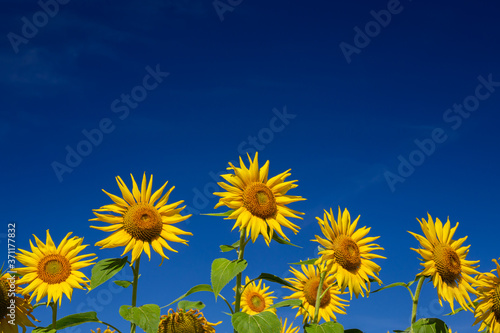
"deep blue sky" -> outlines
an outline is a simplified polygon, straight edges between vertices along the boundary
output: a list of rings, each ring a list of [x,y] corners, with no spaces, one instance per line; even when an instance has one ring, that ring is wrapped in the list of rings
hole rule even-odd
[[[416,220],[427,215],[461,222],[455,237],[469,236],[470,260],[481,260],[481,271],[493,269],[492,258],[499,258],[498,168],[500,85],[498,3],[379,1],[336,2],[238,1],[220,16],[210,1],[187,0],[153,1],[65,1],[46,23],[37,1],[3,1],[0,26],[3,37],[0,47],[1,135],[3,221],[16,221],[17,246],[27,249],[32,233],[44,239],[47,228],[58,243],[68,231],[83,237],[100,259],[120,256],[123,249],[100,250],[92,245],[109,234],[89,228],[92,210],[111,202],[101,189],[120,194],[114,178],[119,174],[130,187],[129,172],[140,178],[143,172],[154,175],[154,189],[166,182],[176,186],[170,200],[184,200],[194,216],[177,226],[193,233],[188,246],[173,244],[180,251],[159,267],[159,256],[142,262],[138,304],[156,303],[164,306],[196,284],[209,283],[211,261],[219,257],[234,258],[234,254],[221,254],[217,245],[234,243],[239,233],[230,231],[234,222],[198,214],[212,212],[217,199],[209,194],[218,189],[212,176],[225,170],[227,162],[258,147],[261,164],[270,159],[270,176],[290,168],[300,187],[289,192],[309,199],[290,206],[306,213],[298,235],[285,231],[301,249],[273,244],[268,248],[261,238],[245,251],[249,264],[245,274],[255,277],[262,271],[290,278],[288,263],[314,257],[317,243],[309,242],[320,230],[314,218],[328,208],[347,207],[353,216],[361,215],[360,226],[372,226],[370,236],[378,235],[386,260],[379,260],[383,283],[412,280],[419,270],[418,255],[409,249],[419,244],[406,230],[422,233]],[[347,314],[337,318],[347,328],[357,327],[368,333],[407,328],[412,307],[405,289],[394,289],[352,301]],[[131,290],[117,291],[106,284],[88,294],[75,290],[71,307],[65,298],[60,315],[94,310],[84,304],[95,299],[100,319],[114,323],[125,332],[129,326],[117,313],[119,305],[130,304]],[[458,333],[476,332],[470,311],[448,319],[449,306],[440,309],[432,284],[424,287],[418,316],[443,317]],[[225,321],[216,332],[231,332],[225,304],[207,293],[187,298],[205,301],[208,321]],[[67,149],[85,149],[85,133],[101,126],[107,131],[87,155],[67,166]],[[393,12],[385,28],[369,22],[387,7]],[[141,95],[144,76],[154,69],[162,73],[157,82],[147,79],[147,96]],[[49,310],[41,307],[34,312],[48,326]],[[33,22],[33,14],[39,21],[38,32],[30,31],[26,22]],[[352,49],[357,41],[358,49],[346,58],[340,46]],[[290,293],[276,285],[271,285],[280,298]],[[277,314],[293,318],[296,310],[282,309]],[[72,169],[57,175],[54,162]],[[411,158],[418,166],[410,170],[401,167]],[[122,101],[133,92],[140,103]],[[355,36],[367,26],[372,37]],[[419,151],[416,141],[425,143],[426,155]],[[230,299],[233,283],[222,291]],[[289,119],[272,120],[285,111]],[[80,327],[82,333],[96,326],[86,325]],[[5,245],[6,230],[0,232]]]

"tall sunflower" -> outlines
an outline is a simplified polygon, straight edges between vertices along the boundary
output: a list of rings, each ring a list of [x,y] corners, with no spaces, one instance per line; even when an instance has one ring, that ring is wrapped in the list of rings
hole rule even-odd
[[[222,322],[212,323],[208,322],[203,313],[198,310],[191,309],[187,311],[180,309],[175,311],[169,308],[168,315],[161,315],[159,327],[157,333],[164,333],[215,333],[215,330],[214,326],[218,325]]]
[[[297,187],[296,181],[284,181],[290,174],[290,169],[268,180],[269,160],[259,170],[258,161],[258,153],[256,153],[253,162],[248,154],[250,166],[246,167],[241,157],[239,158],[240,164],[239,168],[230,163],[228,169],[235,173],[220,176],[229,183],[221,182],[217,183],[228,192],[217,192],[213,194],[221,197],[215,208],[226,206],[235,211],[225,219],[237,219],[232,229],[237,227],[246,228],[246,237],[251,236],[253,243],[261,233],[268,246],[275,231],[285,239],[288,240],[282,229],[282,226],[289,228],[296,234],[300,228],[296,225],[288,221],[287,217],[302,218],[296,215],[303,215],[304,213],[298,212],[286,207],[287,204],[305,199],[299,196],[286,195],[289,190]]]
[[[412,249],[421,255],[423,259],[421,265],[425,268],[416,276],[431,276],[434,286],[437,290],[439,301],[442,307],[442,299],[444,298],[450,305],[453,312],[454,310],[454,299],[466,310],[471,310],[470,305],[472,301],[468,293],[469,292],[475,295],[476,291],[470,286],[476,280],[470,275],[476,275],[480,273],[474,269],[479,266],[472,266],[480,261],[467,261],[466,258],[470,245],[462,248],[462,245],[467,238],[467,236],[455,241],[452,238],[458,226],[458,221],[454,227],[450,228],[449,217],[444,226],[438,217],[434,223],[430,214],[428,214],[428,220],[422,219],[422,221],[418,220],[422,229],[424,236],[409,231],[419,242],[422,248],[420,249]]]
[[[30,300],[36,297],[37,304],[44,296],[48,295],[47,304],[52,300],[61,304],[63,292],[71,301],[72,293],[74,288],[85,289],[80,284],[88,288],[89,279],[79,270],[94,264],[95,254],[77,255],[89,245],[82,245],[83,239],[75,236],[70,238],[71,232],[67,234],[57,248],[50,235],[49,230],[46,231],[46,245],[34,235],[36,246],[30,241],[31,252],[21,249],[17,256],[17,260],[27,267],[17,268],[17,272],[23,276],[18,282],[19,285],[28,284],[22,291],[23,294],[32,293]],[[82,260],[90,257],[94,257],[90,259]]]
[[[293,327],[293,323],[292,322],[288,328],[287,327],[287,319],[286,317],[283,323],[283,321],[280,317],[280,322],[282,327],[281,329],[281,333],[298,333],[299,329],[299,327]]]
[[[257,314],[261,312],[266,311],[276,312],[276,308],[269,309],[269,307],[273,305],[273,300],[277,297],[271,296],[273,292],[265,292],[270,288],[261,282],[263,281],[261,279],[257,285],[254,280],[250,283],[248,275],[245,279],[246,286],[242,294],[241,299],[241,303],[242,311],[248,314],[253,315]]]
[[[320,280],[320,276],[321,272],[325,271],[325,264],[320,264],[318,269],[313,265],[302,265],[302,272],[292,267],[290,271],[294,274],[295,278],[286,278],[285,280],[291,283],[294,288],[285,287],[295,292],[291,295],[283,298],[287,299],[300,299],[302,302],[302,307],[299,307],[296,317],[301,314],[307,319],[313,319],[314,315],[317,296]],[[324,292],[329,286],[330,288],[320,301],[318,320],[322,318],[326,321],[330,321],[332,319],[336,321],[335,313],[345,314],[345,307],[348,306],[348,301],[337,296],[343,294],[336,282],[335,277],[331,274],[326,274],[321,291]],[[298,306],[292,307],[297,308]]]
[[[325,210],[323,219],[316,217],[322,232],[326,239],[324,239],[316,235],[316,241],[325,249],[319,252],[321,256],[318,262],[327,262],[327,269],[333,273],[342,291],[348,286],[351,299],[353,293],[358,297],[360,293],[364,298],[363,288],[369,295],[370,287],[369,275],[380,284],[382,283],[378,276],[381,267],[369,259],[380,258],[385,259],[385,257],[372,253],[373,250],[385,250],[377,244],[370,243],[380,237],[365,237],[369,232],[371,228],[363,227],[355,230],[360,216],[359,216],[351,223],[350,214],[346,208],[342,214],[339,206],[338,213],[338,218],[336,222],[331,207],[329,212]]]
[[[21,293],[21,289],[16,283],[17,278],[12,276],[8,273],[0,272],[0,332],[5,333],[18,333],[18,328],[21,327],[24,333],[26,331],[26,327],[35,327],[31,320],[39,321],[32,315],[33,308],[29,301],[29,296],[20,297],[16,295]],[[8,308],[13,306],[13,310]]]
[[[190,218],[191,214],[184,216],[179,214],[185,207],[176,208],[178,205],[184,202],[183,200],[166,205],[170,194],[175,187],[168,190],[162,198],[162,193],[168,182],[151,195],[153,178],[152,174],[148,185],[145,173],[144,173],[140,192],[133,176],[131,174],[132,184],[132,193],[118,175],[116,179],[123,198],[118,197],[103,190],[115,203],[93,210],[96,217],[89,220],[105,222],[111,225],[106,227],[91,226],[91,228],[114,232],[109,236],[95,244],[102,248],[112,248],[126,246],[122,254],[132,251],[131,264],[139,258],[143,251],[151,258],[150,246],[163,258],[169,259],[163,252],[163,248],[176,252],[166,241],[182,243],[187,245],[187,241],[178,237],[178,235],[192,235],[192,233],[184,231],[172,225]],[[101,214],[101,212],[111,212],[115,214]]]
[[[497,260],[493,259],[493,261],[496,265],[496,276],[493,274],[495,269],[488,273],[484,273],[479,276],[475,285],[477,286],[478,298],[477,297],[478,304],[475,310],[475,315],[476,319],[473,325],[482,322],[478,331],[482,331],[486,328],[489,327],[488,333],[500,333],[500,266]]]

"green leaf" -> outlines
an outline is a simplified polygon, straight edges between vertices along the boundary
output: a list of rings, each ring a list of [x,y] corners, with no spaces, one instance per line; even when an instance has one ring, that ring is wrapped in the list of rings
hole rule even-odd
[[[278,283],[282,285],[296,289],[294,286],[285,280],[275,275],[267,273],[261,273],[255,280],[261,280],[259,279],[266,280],[272,282]]]
[[[243,312],[238,312],[232,315],[231,319],[233,326],[238,332],[243,333],[281,333],[281,324],[277,316],[272,312],[268,311],[264,311],[260,313],[253,316]]]
[[[344,331],[343,327],[341,324],[332,322],[326,322],[320,325],[316,324],[308,325],[305,326],[305,332],[308,333],[343,333]]]
[[[128,256],[123,258],[105,259],[100,261],[96,263],[92,269],[92,272],[90,288],[94,289],[98,286],[107,281],[111,278],[123,268],[127,264]]]
[[[207,284],[201,284],[193,287],[183,295],[179,297],[170,303],[164,306],[165,307],[167,307],[173,304],[194,293],[204,291],[213,292],[213,290],[211,286]]]
[[[222,252],[227,252],[236,249],[238,249],[240,245],[240,241],[238,239],[238,241],[234,243],[231,245],[220,245],[220,247]]]
[[[413,333],[448,333],[448,328],[446,324],[442,320],[435,318],[422,318],[413,324]],[[401,332],[410,333],[410,328],[405,329],[407,330]]]
[[[61,330],[68,327],[75,326],[85,323],[92,322],[101,322],[97,317],[96,312],[86,312],[84,313],[80,313],[67,316],[60,319],[56,321],[56,329]],[[38,327],[31,332],[36,333],[51,333],[57,331],[54,329],[52,329],[52,324],[46,327]]]
[[[273,235],[272,239],[278,243],[281,244],[294,246],[299,248],[303,248],[290,242],[284,239],[276,233],[273,233]]]
[[[113,282],[115,283],[115,284],[124,288],[126,288],[130,286],[134,282],[130,281],[121,280],[117,280]]]
[[[398,286],[407,287],[407,283],[401,282],[398,282],[387,285],[376,290],[371,292],[371,293],[375,293],[380,291],[386,289]]]
[[[287,307],[290,306],[292,307],[297,306],[301,306],[302,302],[301,300],[297,299],[289,299],[291,300],[287,300],[274,304],[275,305],[268,307],[271,308]]]
[[[229,210],[229,211],[222,213],[215,213],[201,214],[199,215],[213,216],[222,217],[226,217],[231,215],[234,211],[235,210]]]
[[[148,333],[157,333],[160,320],[160,307],[155,304],[147,304],[140,307],[134,307],[126,305],[121,306],[119,310],[120,315],[126,320],[137,325],[138,326]]]
[[[309,259],[307,260],[294,263],[290,263],[290,265],[314,265],[317,260],[319,259],[316,258],[312,258],[314,259]]]
[[[211,275],[211,279],[213,291],[216,299],[220,292],[224,287],[228,283],[239,273],[243,271],[247,266],[247,260],[241,259],[230,261],[224,258],[220,258],[214,260],[212,264]]]
[[[177,307],[186,311],[190,309],[195,309],[202,310],[205,306],[205,304],[203,302],[199,301],[194,301],[196,302],[184,300],[179,302]]]

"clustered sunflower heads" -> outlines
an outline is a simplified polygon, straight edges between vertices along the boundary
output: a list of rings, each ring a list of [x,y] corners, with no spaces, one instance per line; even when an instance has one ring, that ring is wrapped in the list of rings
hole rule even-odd
[[[77,255],[89,245],[82,245],[83,239],[75,236],[70,238],[71,232],[67,234],[57,248],[50,235],[49,230],[47,230],[46,239],[46,245],[35,236],[36,247],[30,240],[31,252],[21,249],[16,257],[18,261],[27,267],[17,268],[17,272],[23,276],[18,282],[19,285],[28,284],[22,291],[23,294],[32,293],[30,301],[36,297],[37,304],[44,296],[48,296],[47,305],[53,300],[61,305],[62,297],[63,292],[71,301],[72,293],[74,288],[82,289],[89,288],[89,279],[82,273],[79,270],[94,264],[95,254]],[[94,258],[82,260],[90,257]]]
[[[320,274],[325,271],[325,264],[320,264],[317,268],[316,265],[302,265],[302,272],[292,267],[290,271],[294,274],[295,278],[286,278],[285,280],[289,282],[295,288],[285,287],[295,292],[291,295],[283,298],[287,299],[298,299],[302,301],[302,305],[298,311],[296,317],[302,314],[306,320],[314,318],[315,308],[320,280]],[[345,314],[345,307],[348,306],[348,301],[339,297],[342,293],[332,274],[328,274],[324,280],[321,291],[322,293],[329,287],[330,287],[321,299],[319,308],[318,319],[322,318],[326,321],[332,320],[336,321],[335,313]],[[292,308],[298,308],[296,306]]]
[[[348,286],[351,299],[353,292],[358,298],[358,295],[364,296],[363,289],[365,289],[368,295],[370,291],[370,284],[369,275],[380,284],[383,282],[377,276],[382,268],[370,259],[379,258],[385,259],[385,257],[370,252],[384,249],[378,245],[372,242],[380,237],[365,237],[369,232],[371,228],[363,227],[356,230],[360,215],[351,223],[350,214],[346,208],[342,214],[339,206],[337,222],[335,218],[331,207],[329,212],[325,210],[323,219],[317,217],[318,222],[323,234],[327,238],[325,239],[318,236],[313,241],[318,242],[324,249],[319,252],[321,256],[318,262],[326,263],[328,271],[335,275],[336,280],[342,291]]]
[[[120,177],[115,177],[122,194],[122,198],[104,191],[115,203],[93,210],[96,217],[89,221],[101,221],[111,225],[106,227],[90,226],[95,229],[114,232],[109,236],[95,244],[103,248],[112,248],[126,246],[122,254],[132,251],[132,264],[138,259],[143,251],[151,258],[150,245],[164,260],[169,258],[163,253],[163,248],[176,252],[166,241],[187,244],[186,240],[181,239],[177,235],[192,235],[192,233],[184,231],[172,225],[190,218],[192,214],[184,216],[179,214],[185,207],[176,207],[184,202],[183,200],[166,205],[174,186],[162,197],[162,193],[168,182],[164,184],[161,188],[152,194],[152,187],[153,177],[151,174],[149,185],[144,173],[140,191],[132,174],[132,193]],[[111,212],[115,214],[104,214],[100,212]]]
[[[276,308],[269,309],[269,307],[273,305],[273,300],[277,297],[271,296],[274,292],[266,292],[270,288],[261,282],[263,281],[261,279],[256,285],[255,281],[250,282],[248,275],[245,279],[246,286],[241,296],[241,307],[243,312],[253,315],[266,311],[276,312]]]
[[[214,327],[222,322],[214,323],[209,323],[200,311],[198,310],[191,309],[187,311],[180,309],[174,311],[170,308],[167,315],[162,315],[157,333],[215,333]]]
[[[221,182],[217,183],[228,192],[217,192],[213,194],[221,197],[215,208],[226,206],[234,211],[225,219],[236,219],[233,229],[238,226],[246,231],[246,237],[250,236],[254,243],[261,234],[268,246],[271,241],[275,232],[285,239],[289,240],[282,230],[282,226],[290,229],[296,234],[300,228],[289,221],[286,217],[303,218],[296,216],[305,214],[286,207],[287,204],[306,199],[299,196],[286,195],[289,190],[297,187],[296,181],[284,181],[290,174],[290,169],[269,179],[268,180],[269,160],[259,170],[258,161],[258,153],[256,153],[253,162],[248,154],[250,166],[246,167],[241,157],[239,169],[229,162],[228,170],[233,170],[234,174],[221,175],[228,183]]]
[[[454,299],[466,310],[471,310],[472,301],[468,293],[476,295],[476,292],[471,285],[476,281],[472,276],[480,273],[474,269],[479,266],[472,266],[480,261],[470,261],[466,260],[470,245],[463,247],[462,245],[467,238],[467,236],[457,240],[453,240],[452,238],[458,226],[458,221],[454,228],[450,228],[449,218],[444,225],[437,217],[435,224],[430,214],[428,214],[428,220],[418,220],[422,229],[424,236],[410,232],[419,242],[422,248],[418,249],[412,249],[421,255],[423,259],[421,265],[425,268],[416,276],[431,276],[434,286],[437,290],[439,301],[442,307],[442,299],[444,298],[450,305],[452,311],[454,311]]]
[[[29,300],[29,296],[20,297],[16,294],[21,294],[21,288],[15,284],[19,278],[11,276],[9,273],[4,273],[0,271],[0,332],[5,333],[18,333],[18,328],[21,327],[24,333],[26,331],[26,327],[35,327],[31,320],[38,321],[32,314],[33,308]],[[15,302],[15,308],[12,313],[10,307],[13,299]],[[12,297],[12,290],[15,290],[16,295]]]
[[[477,287],[478,296],[477,300],[478,304],[475,310],[475,317],[476,319],[473,325],[482,322],[478,331],[483,331],[484,329],[489,328],[488,333],[500,333],[500,266],[497,260],[493,259],[493,261],[496,265],[496,269],[491,270],[491,272],[480,274],[475,283]],[[494,273],[496,270],[496,277]]]

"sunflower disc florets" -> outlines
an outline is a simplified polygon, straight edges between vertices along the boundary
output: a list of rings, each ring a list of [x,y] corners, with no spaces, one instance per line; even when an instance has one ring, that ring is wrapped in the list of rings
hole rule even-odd
[[[215,329],[212,327],[219,324],[220,322],[214,324],[208,322],[201,312],[198,310],[191,309],[187,311],[180,309],[176,311],[170,308],[167,315],[162,315],[157,333],[215,333]]]

